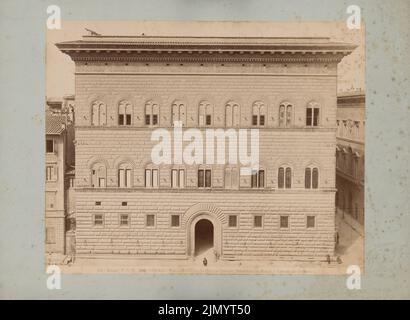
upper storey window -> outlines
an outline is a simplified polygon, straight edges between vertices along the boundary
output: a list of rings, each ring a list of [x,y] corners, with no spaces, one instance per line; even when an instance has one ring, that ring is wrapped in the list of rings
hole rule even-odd
[[[287,188],[291,188],[292,178],[292,169],[289,167],[280,167],[278,170],[278,188],[282,189],[284,188],[289,189]]]
[[[186,106],[183,102],[179,101],[175,101],[172,105],[172,124],[173,126],[176,121],[180,121],[182,124],[182,126],[186,126]]]
[[[279,127],[291,127],[292,123],[292,118],[293,106],[288,102],[284,102],[280,104],[279,109]]]
[[[319,126],[319,113],[320,109],[318,104],[315,102],[310,102],[307,107],[306,110],[306,126],[315,127],[315,126]]]
[[[318,188],[319,180],[319,172],[318,168],[314,167],[309,167],[305,168],[305,188],[308,189],[316,189]]]
[[[213,107],[210,102],[206,101],[201,101],[199,104],[199,118],[198,120],[199,126],[211,126],[213,122]]]
[[[91,173],[92,187],[106,187],[106,168],[104,164],[100,163],[96,163],[92,168]]]
[[[107,123],[106,109],[106,105],[102,102],[100,101],[96,101],[92,104],[92,108],[91,123],[94,126],[105,126]]]
[[[119,103],[118,112],[118,125],[122,126],[127,125],[131,125],[132,119],[132,105],[127,101],[122,101]]]
[[[118,187],[123,188],[128,188],[132,186],[132,168],[130,164],[126,163],[123,163],[119,166],[118,171]]]
[[[159,106],[156,102],[152,101],[148,101],[146,104],[145,109],[145,124],[148,125],[157,126],[159,123]]]
[[[226,104],[226,127],[238,127],[240,122],[240,110],[239,105],[235,102],[231,101]]]
[[[265,124],[265,120],[266,116],[265,111],[266,110],[265,106],[263,102],[257,101],[256,103],[255,101],[252,107],[252,125],[255,126],[264,126]]]

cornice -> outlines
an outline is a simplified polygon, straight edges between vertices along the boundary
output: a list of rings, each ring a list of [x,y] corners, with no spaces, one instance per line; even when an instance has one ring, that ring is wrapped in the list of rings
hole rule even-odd
[[[290,39],[282,38],[193,38],[174,37],[170,38],[136,38],[131,41],[125,41],[120,37],[85,37],[84,40],[66,42],[55,44],[61,51],[67,54],[75,61],[140,61],[151,62],[155,61],[174,62],[240,62],[244,63],[283,62],[338,62],[345,56],[351,53],[357,46],[344,43],[330,43],[327,38],[313,38],[308,41],[304,38],[294,38]]]

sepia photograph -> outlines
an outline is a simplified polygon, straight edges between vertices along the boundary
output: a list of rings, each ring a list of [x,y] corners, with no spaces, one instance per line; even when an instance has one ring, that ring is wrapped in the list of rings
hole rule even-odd
[[[279,23],[269,22],[64,22],[63,30],[47,30],[46,47],[46,118],[45,244],[46,264],[57,264],[67,273],[268,274],[345,274],[347,265],[364,266],[364,204],[365,60],[364,29],[350,30],[344,22]]]
[[[118,0],[54,0],[1,0],[0,5],[0,108],[0,300],[45,300],[42,307],[17,308],[51,317],[71,310],[91,299],[90,317],[129,311],[134,317],[148,319],[264,319],[280,310],[290,315],[305,317],[308,310],[320,311],[315,299],[333,310],[348,310],[339,300],[351,300],[358,308],[348,307],[360,318],[370,308],[379,314],[398,309],[395,300],[410,299],[410,197],[410,125],[409,77],[410,73],[409,0],[361,0],[356,2],[316,0],[302,1],[276,0]],[[55,314],[47,300],[54,300]],[[367,300],[360,309],[358,300]],[[392,307],[377,302],[386,300]]]

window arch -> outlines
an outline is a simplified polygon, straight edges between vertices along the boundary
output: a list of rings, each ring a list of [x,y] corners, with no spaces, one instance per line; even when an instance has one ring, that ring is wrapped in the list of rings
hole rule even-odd
[[[132,166],[130,163],[124,162],[125,163],[121,163],[118,167],[118,187],[123,188],[128,188],[132,187]]]
[[[292,171],[291,167],[285,166],[280,166],[278,170],[278,188],[281,189],[286,189],[291,188],[292,182]]]
[[[281,128],[287,127],[291,127],[292,125],[293,110],[293,106],[291,103],[287,102],[282,102],[279,107],[279,127],[283,127]]]
[[[257,101],[253,103],[252,108],[252,125],[255,126],[264,126],[265,124],[266,112],[266,108],[264,103],[260,101]]]
[[[94,126],[104,126],[107,124],[106,107],[105,103],[104,103],[100,101],[96,101],[92,103],[92,105],[91,124]]]
[[[91,169],[91,186],[101,188],[106,187],[106,175],[107,173],[105,164],[101,163],[102,162],[98,162],[94,164],[93,165]]]
[[[319,116],[320,108],[318,103],[316,102],[309,102],[306,109],[306,126],[310,127],[314,127],[319,126]]]
[[[200,127],[201,126],[211,126],[213,122],[213,107],[209,101],[204,100],[199,103],[198,122]]]
[[[317,189],[319,185],[319,169],[316,167],[310,166],[305,168],[305,188],[308,189]]]
[[[184,102],[178,100],[173,102],[171,107],[172,109],[172,121],[171,125],[174,126],[174,124],[176,121],[180,121],[182,124],[182,126],[186,126],[186,106]]]
[[[118,106],[118,125],[123,126],[128,126],[132,124],[132,106],[130,102],[128,101],[121,101]]]
[[[226,104],[225,109],[225,123],[226,127],[238,127],[240,124],[240,108],[239,104],[233,101],[230,101]]]
[[[157,102],[151,100],[147,102],[145,106],[145,123],[146,125],[155,126],[159,125],[159,106]]]

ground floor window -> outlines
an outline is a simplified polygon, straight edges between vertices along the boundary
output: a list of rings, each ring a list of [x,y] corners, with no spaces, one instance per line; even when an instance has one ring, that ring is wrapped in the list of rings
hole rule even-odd
[[[155,226],[155,215],[152,214],[148,214],[146,217],[146,226],[151,227]]]
[[[315,216],[307,216],[307,228],[314,228],[315,226]]]
[[[103,215],[101,214],[95,214],[94,217],[94,226],[102,226],[104,221],[103,220]]]
[[[172,215],[171,218],[171,226],[174,227],[179,227],[180,225],[180,216],[178,215]]]
[[[263,227],[262,226],[262,216],[260,215],[255,215],[254,218],[254,227],[259,228]]]
[[[46,230],[46,243],[49,244],[54,244],[56,242],[55,235],[55,228],[53,227],[47,227]]]
[[[235,215],[230,215],[229,217],[228,226],[231,227],[237,227],[237,216]]]
[[[289,216],[280,216],[280,228],[289,228]]]

